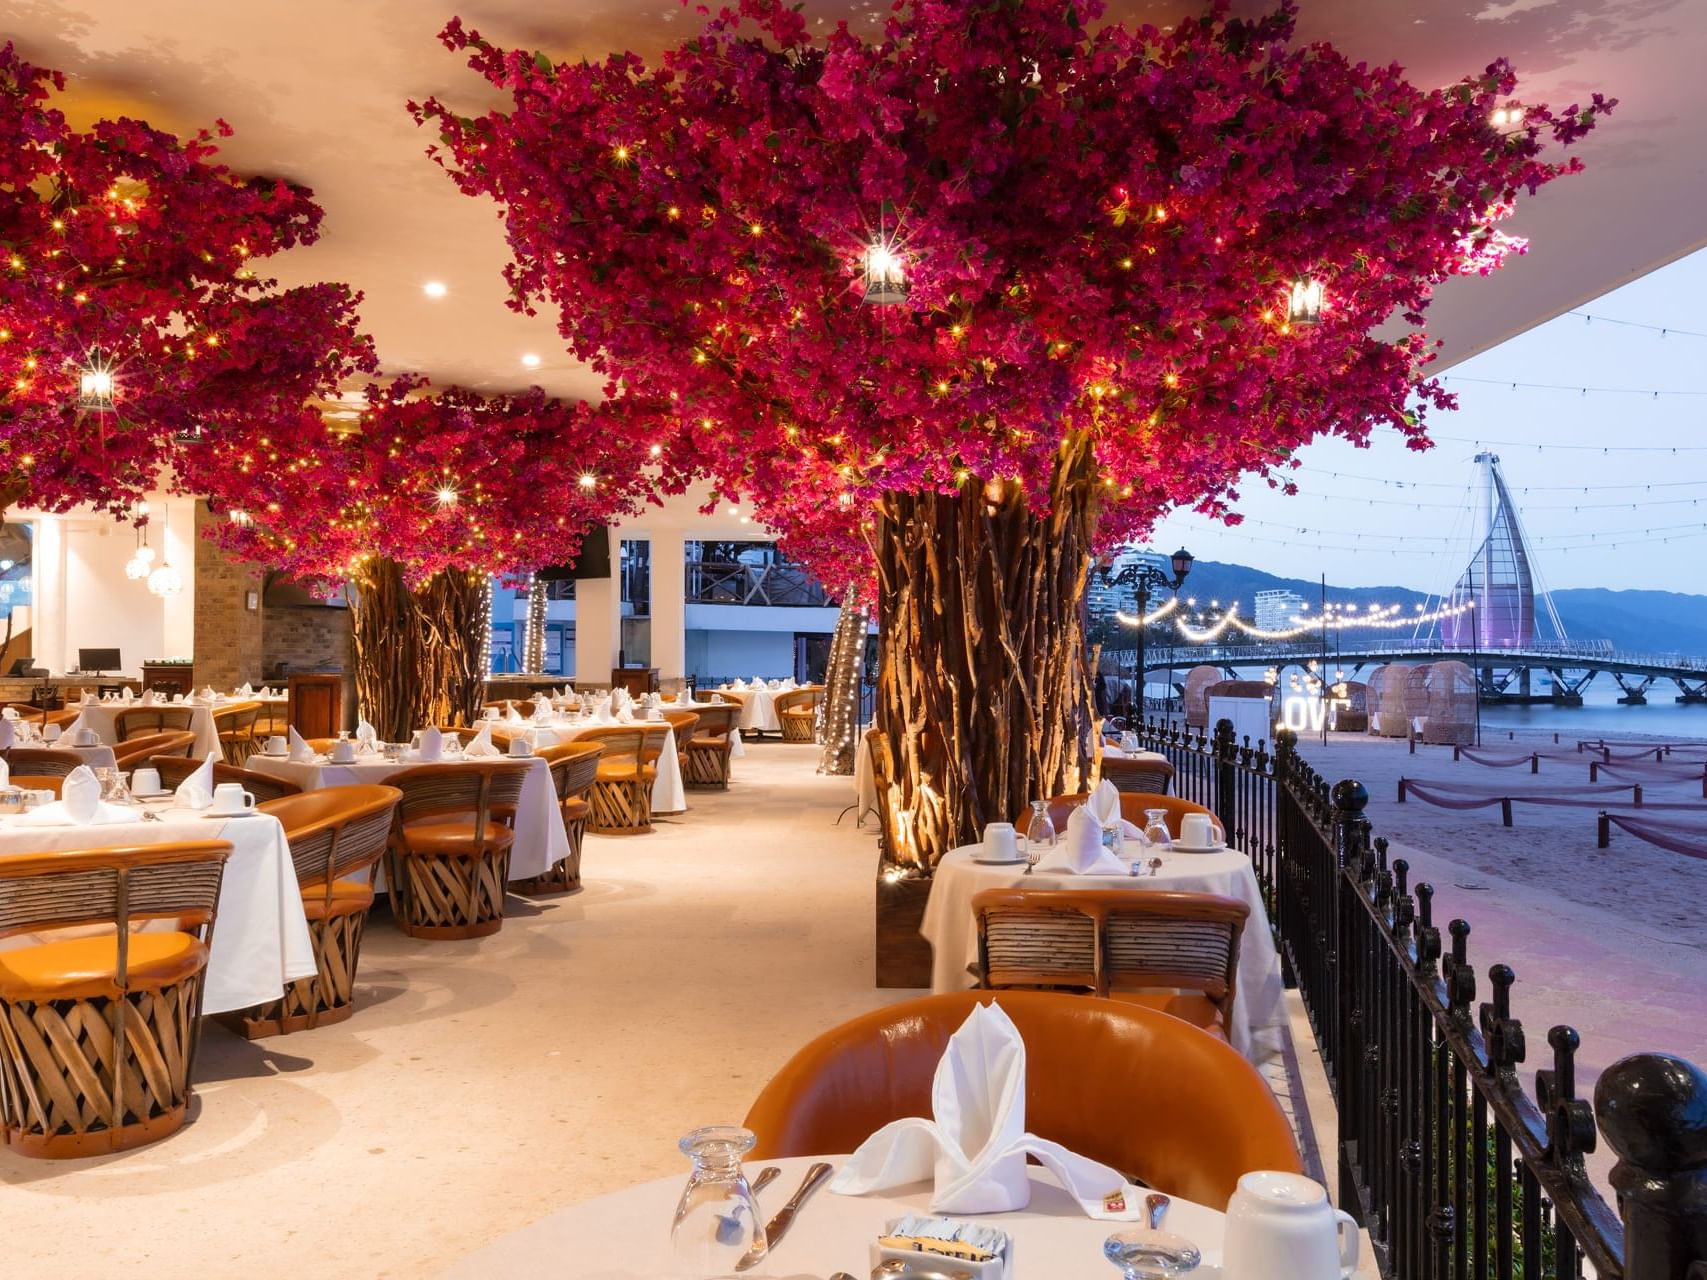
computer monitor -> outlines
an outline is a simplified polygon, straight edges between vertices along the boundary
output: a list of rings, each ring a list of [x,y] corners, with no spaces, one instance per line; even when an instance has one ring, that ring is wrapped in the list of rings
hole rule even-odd
[[[79,669],[86,674],[99,674],[110,671],[116,673],[121,665],[120,650],[116,648],[79,648]]]
[[[34,658],[26,655],[14,659],[7,674],[12,678],[19,678],[31,676],[34,672],[33,664]]]

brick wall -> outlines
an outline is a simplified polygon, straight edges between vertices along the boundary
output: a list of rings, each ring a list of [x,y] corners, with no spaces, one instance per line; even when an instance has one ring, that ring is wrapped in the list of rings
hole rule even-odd
[[[232,558],[200,534],[208,524],[224,518],[210,514],[204,502],[197,501],[195,515],[196,536],[194,578],[194,653],[198,683],[228,690],[245,682],[258,683],[262,678],[263,651],[263,618],[258,602],[263,580],[260,568]],[[248,593],[256,592],[257,608],[248,608]]]
[[[344,706],[346,727],[353,727],[355,721],[354,658],[351,616],[349,609],[320,606],[289,606],[269,605],[263,611],[264,643],[264,668],[270,672],[282,663],[297,671],[331,668],[344,672]]]

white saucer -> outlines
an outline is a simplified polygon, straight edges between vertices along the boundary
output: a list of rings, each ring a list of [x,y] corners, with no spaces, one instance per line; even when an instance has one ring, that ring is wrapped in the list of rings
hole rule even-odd
[[[246,809],[244,810],[225,813],[206,812],[202,814],[203,818],[209,820],[226,820],[259,816],[264,816],[261,812],[255,809]]]
[[[289,753],[288,749],[281,752],[262,751],[255,753],[265,758],[272,759],[288,759]]]
[[[1207,846],[1189,846],[1176,841],[1169,846],[1171,851],[1192,854],[1204,854],[1223,851],[1229,848],[1224,840]]]
[[[980,856],[975,854],[971,859],[975,864],[993,866],[1006,866],[1021,865],[1027,862],[1026,856],[1022,854],[1012,858]]]
[[[143,792],[132,790],[131,794],[134,798],[142,801],[163,799],[175,796],[175,790],[163,789],[156,791]]]

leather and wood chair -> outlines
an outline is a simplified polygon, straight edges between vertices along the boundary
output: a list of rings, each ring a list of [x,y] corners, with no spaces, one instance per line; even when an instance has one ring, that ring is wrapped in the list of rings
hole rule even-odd
[[[601,726],[581,733],[576,742],[598,742],[603,748],[597,767],[595,781],[587,794],[591,809],[586,829],[599,834],[644,834],[652,831],[650,795],[657,768],[646,763],[647,730],[640,726]]]
[[[763,1089],[744,1121],[757,1136],[753,1160],[851,1151],[883,1125],[902,1116],[930,1116],[932,1080],[948,1041],[976,1005],[997,1002],[1019,1029],[1027,1050],[1026,1118],[1028,1131],[1106,1164],[1139,1183],[1218,1209],[1224,1208],[1242,1174],[1255,1170],[1303,1171],[1291,1125],[1258,1070],[1227,1044],[1175,1017],[1118,1001],[1048,992],[984,992],[937,994],[891,1004],[836,1026],[802,1048]]]
[[[437,940],[476,938],[497,932],[502,926],[513,830],[493,817],[493,808],[516,805],[530,761],[499,758],[444,764],[419,765],[390,776],[386,783],[402,792],[386,858],[387,887],[397,927],[408,936]]]
[[[30,748],[16,747],[9,752],[9,768],[13,775],[24,774],[38,776],[51,776],[64,777],[85,761],[74,751],[43,748]]]
[[[1209,815],[1220,839],[1225,839],[1224,829],[1219,819],[1209,808],[1178,797],[1137,793],[1122,793],[1119,798],[1122,817],[1140,828],[1144,827],[1146,811],[1156,809],[1164,810],[1164,820],[1172,837],[1179,838],[1181,818],[1189,813]],[[1086,803],[1089,794],[1081,792],[1054,797],[1050,801],[1048,810],[1051,821],[1058,832],[1064,832],[1072,809]],[[1031,816],[1029,806],[1013,819],[1019,830],[1023,831]]]
[[[577,740],[540,749],[535,753],[548,762],[570,851],[568,856],[549,867],[545,873],[529,880],[511,882],[512,891],[526,894],[543,895],[576,892],[581,886],[581,857],[585,831],[593,808],[585,796],[596,780],[599,759],[605,750],[603,743]]]
[[[74,707],[45,711],[42,707],[29,703],[12,702],[4,705],[16,711],[21,719],[32,722],[39,726],[56,725],[63,727],[74,721],[81,714],[80,708]]]
[[[664,720],[668,722],[674,731],[679,765],[685,772],[688,745],[696,734],[701,719],[695,711],[662,709],[660,713]]]
[[[192,725],[193,709],[187,706],[154,705],[132,707],[116,712],[114,716],[114,731],[119,743],[125,743],[145,736],[164,732],[189,730]]]
[[[1103,755],[1100,764],[1102,777],[1111,782],[1120,792],[1153,795],[1166,795],[1176,773],[1173,767],[1168,761],[1149,758],[1115,757]]]
[[[260,747],[257,737],[257,723],[262,704],[255,701],[246,701],[222,707],[212,713],[213,724],[222,747],[222,753],[228,762],[240,766]]]
[[[61,796],[65,775],[57,774],[38,775],[13,773],[10,778],[10,786],[20,789],[50,791],[57,797]]]
[[[697,724],[694,734],[686,742],[683,755],[683,772],[684,784],[691,787],[713,787],[727,789],[732,771],[731,765],[739,708],[733,705],[696,707]]]
[[[817,710],[824,693],[823,686],[809,686],[775,695],[773,703],[781,728],[781,739],[786,742],[807,743],[814,741]]]
[[[285,797],[301,794],[301,788],[271,774],[243,769],[226,763],[214,762],[212,770],[214,783],[236,782],[255,796],[258,805]],[[159,756],[148,759],[146,763],[158,770],[163,788],[172,789],[201,767],[202,762],[182,756]]]
[[[196,741],[196,734],[188,729],[151,734],[127,741],[115,748],[115,764],[122,770],[131,770],[139,764],[148,763],[154,756],[177,756],[188,757]]]
[[[979,975],[982,988],[1071,988],[1148,1007],[1181,1018],[1226,1040],[1233,1013],[1240,942],[1250,908],[1244,902],[1220,895],[1162,890],[1043,889],[1007,888],[978,891],[971,902],[979,933]]]
[[[348,1019],[354,1011],[354,987],[364,926],[374,899],[373,876],[389,841],[402,791],[388,785],[360,784],[327,788],[269,800],[259,806],[283,824],[312,938],[317,965],[316,977],[292,981],[282,999],[232,1014],[227,1024],[249,1039],[310,1029]]]
[[[229,841],[205,841],[10,856],[0,860],[0,938],[104,923],[100,935],[36,942],[0,954],[0,1113],[6,1144],[22,1155],[53,1158],[85,1157],[124,1150],[163,1138],[179,1128],[187,1115],[194,1058],[199,1038],[204,977]],[[133,925],[172,921],[168,930],[132,932]]]
[[[288,716],[288,703],[281,700],[268,700],[260,702],[254,729],[256,742],[263,742],[267,737],[287,734],[289,725]]]

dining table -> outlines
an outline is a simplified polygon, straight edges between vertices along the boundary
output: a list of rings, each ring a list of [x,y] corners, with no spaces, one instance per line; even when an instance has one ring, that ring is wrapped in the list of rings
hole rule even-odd
[[[685,813],[689,805],[681,770],[678,745],[673,726],[667,732],[656,768],[657,772],[650,798],[650,810],[653,815]],[[525,728],[545,728],[550,730],[560,742],[571,742],[590,730],[604,728],[642,728],[659,723],[639,718],[628,721],[615,720],[607,722],[595,718],[560,715],[537,721],[524,721],[522,725],[510,724],[503,726],[513,731]],[[692,710],[689,706],[675,707],[671,709]]]
[[[1152,874],[1082,875],[1042,871],[1028,874],[1026,861],[987,863],[983,845],[962,846],[945,854],[933,874],[920,932],[932,944],[932,993],[966,990],[977,986],[978,934],[970,900],[979,890],[999,888],[1166,890],[1209,893],[1237,899],[1249,905],[1250,915],[1241,937],[1233,1015],[1228,1030],[1228,1042],[1251,1062],[1261,1063],[1283,1051],[1287,1019],[1280,966],[1260,888],[1248,856],[1234,849],[1205,852],[1142,849],[1128,840],[1126,862],[1162,857],[1162,866]]]
[[[704,1270],[683,1270],[672,1265],[669,1235],[673,1214],[688,1175],[685,1160],[681,1172],[568,1206],[494,1240],[439,1273],[447,1280],[576,1276],[577,1280],[664,1280],[667,1276],[704,1280]],[[805,1201],[790,1229],[768,1255],[742,1275],[817,1280],[840,1271],[862,1278],[870,1274],[870,1246],[892,1220],[908,1214],[927,1214],[933,1187],[925,1183],[861,1196],[842,1196],[823,1186]],[[1089,1218],[1045,1168],[1028,1166],[1031,1198],[1024,1210],[952,1216],[1005,1230],[1012,1239],[1012,1275],[1056,1280],[1112,1280],[1116,1269],[1102,1257],[1102,1244],[1111,1233],[1140,1224]],[[1223,1212],[1173,1196],[1164,1227],[1197,1245],[1205,1264],[1192,1274],[1207,1280],[1218,1275],[1226,1224]],[[840,1170],[845,1154],[758,1162],[777,1166],[782,1172],[758,1197],[761,1215],[774,1215],[797,1188],[814,1161],[823,1160]],[[1145,1193],[1134,1186],[1130,1194],[1140,1203]],[[748,1161],[749,1178],[758,1164]]]
[[[515,814],[515,838],[509,861],[509,879],[524,880],[538,877],[553,865],[569,856],[570,850],[548,762],[540,756],[530,756]],[[351,762],[333,762],[326,753],[316,753],[312,759],[301,761],[257,751],[248,758],[246,769],[271,775],[307,791],[336,786],[383,783],[393,774],[428,763],[465,764],[471,761],[462,755],[448,755],[436,763],[408,758],[391,759],[379,752],[360,754]]]
[[[198,699],[156,705],[166,709],[188,709],[190,713],[189,729],[196,736],[189,752],[197,759],[205,759],[211,752],[217,760],[224,760],[223,752],[213,717],[215,711],[236,701],[235,699],[210,702]],[[144,708],[148,705],[136,700],[129,702],[105,700],[76,706],[83,726],[94,729],[103,744],[110,746],[121,745],[116,728],[116,718],[120,712]]]
[[[137,820],[95,825],[31,825],[27,815],[0,816],[0,857],[189,841],[226,840],[234,846],[223,873],[203,995],[203,1013],[210,1014],[234,1011],[280,999],[291,982],[316,975],[316,958],[291,855],[281,822],[270,814],[255,812],[238,816],[216,816],[182,807],[175,800],[134,805]],[[41,935],[22,935],[0,942],[0,949],[39,940]],[[143,819],[144,810],[155,814],[159,820]]]
[[[789,690],[780,688],[775,690],[759,685],[748,686],[724,685],[715,691],[733,693],[742,697],[743,703],[737,727],[744,732],[781,732],[781,725],[774,704],[775,695]]]

